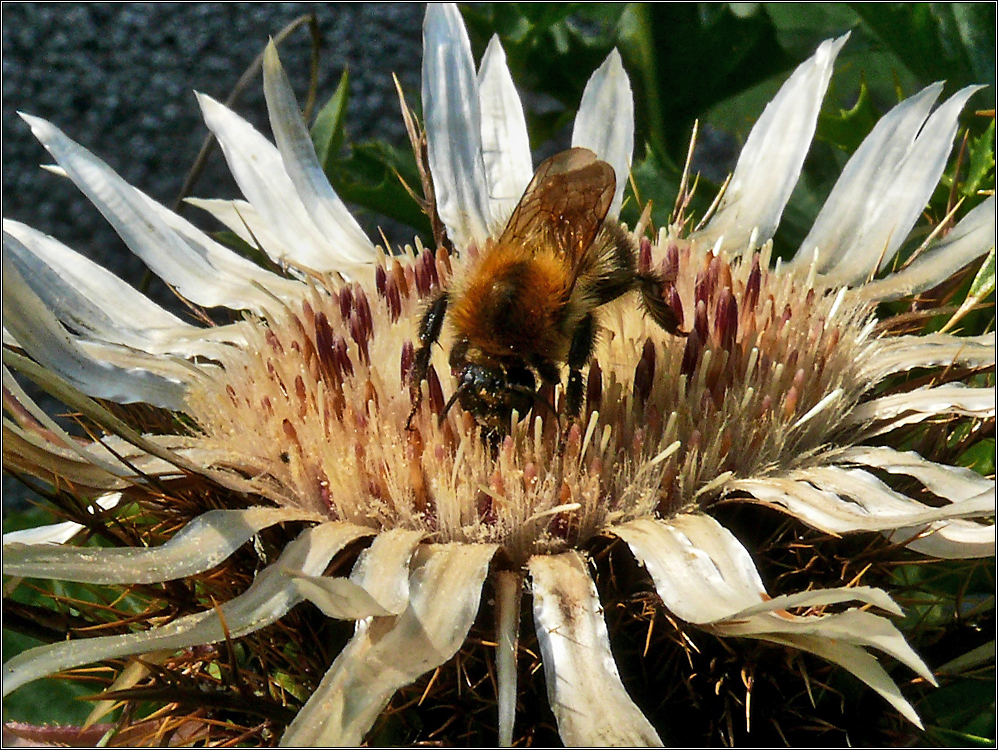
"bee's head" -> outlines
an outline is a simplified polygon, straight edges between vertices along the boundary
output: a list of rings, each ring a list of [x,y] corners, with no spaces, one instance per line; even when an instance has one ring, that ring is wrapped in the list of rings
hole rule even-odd
[[[484,355],[473,347],[457,345],[452,352],[450,362],[457,381],[456,397],[462,408],[472,415],[486,434],[497,436],[506,434],[509,430],[513,411],[517,412],[521,419],[531,410],[537,398],[535,377],[525,364],[513,360],[501,360]]]

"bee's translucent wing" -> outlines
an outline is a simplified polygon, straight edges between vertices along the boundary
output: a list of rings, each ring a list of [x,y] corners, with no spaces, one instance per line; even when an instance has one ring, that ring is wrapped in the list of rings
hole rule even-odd
[[[616,186],[614,169],[605,162],[598,160],[592,150],[576,147],[552,156],[540,165],[509,220],[497,244],[518,243],[529,249],[554,248],[565,255],[569,266],[574,270],[578,270],[601,227],[612,202]]]

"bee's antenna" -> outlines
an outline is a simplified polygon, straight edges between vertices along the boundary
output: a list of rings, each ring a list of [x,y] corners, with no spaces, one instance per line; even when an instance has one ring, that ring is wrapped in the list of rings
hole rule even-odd
[[[448,413],[457,400],[461,392],[466,388],[467,384],[462,382],[447,401],[443,410],[439,417],[438,425],[442,425]]]

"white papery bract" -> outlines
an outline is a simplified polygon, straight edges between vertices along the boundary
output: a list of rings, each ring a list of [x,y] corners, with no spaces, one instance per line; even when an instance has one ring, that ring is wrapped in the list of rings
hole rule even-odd
[[[4,573],[96,584],[153,584],[208,573],[264,531],[290,522],[303,530],[237,596],[144,630],[54,643],[25,652],[4,664],[4,693],[58,671],[105,660],[238,639],[278,621],[306,599],[327,617],[355,621],[355,630],[282,737],[283,745],[359,745],[395,694],[465,649],[488,585],[495,587],[499,737],[506,744],[514,738],[520,606],[528,589],[547,691],[563,741],[583,745],[660,745],[659,732],[631,699],[617,666],[587,551],[598,537],[618,539],[643,569],[669,616],[722,638],[756,639],[816,655],[853,673],[917,726],[918,715],[874,654],[887,654],[930,683],[934,675],[889,619],[902,611],[886,591],[861,585],[769,593],[751,548],[715,518],[717,503],[768,506],[803,526],[833,535],[864,533],[932,558],[993,556],[995,481],[882,444],[898,429],[939,418],[994,418],[994,379],[924,385],[898,396],[883,384],[914,369],[994,368],[995,336],[895,335],[874,315],[877,302],[923,291],[995,247],[994,197],[988,199],[902,271],[871,280],[892,262],[942,174],[970,88],[933,107],[941,88],[933,85],[889,111],[854,155],[794,259],[771,265],[771,241],[799,175],[843,38],[827,41],[792,74],[753,129],[717,213],[699,233],[667,227],[652,239],[635,234],[654,267],[668,269],[687,337],[662,332],[628,295],[598,311],[602,335],[589,370],[584,414],[560,436],[551,416],[531,413],[494,446],[458,407],[438,418],[454,389],[446,359],[451,332],[434,348],[421,409],[408,427],[413,343],[427,297],[461,277],[488,251],[533,173],[523,108],[496,38],[478,67],[456,7],[431,3],[424,24],[423,113],[436,211],[457,253],[421,247],[398,256],[373,246],[325,179],[273,44],[265,52],[265,90],[276,146],[240,117],[206,96],[199,104],[246,199],[194,201],[288,270],[281,276],[251,264],[121,180],[102,162],[46,121],[25,117],[38,139],[148,266],[194,305],[242,311],[234,324],[202,328],[182,321],[53,239],[13,221],[4,221],[5,366],[39,381],[114,434],[83,444],[43,413],[5,368],[5,386],[17,407],[5,425],[4,466],[71,490],[105,516],[133,503],[154,514],[152,496],[193,478],[234,504],[204,508],[159,547],[81,548],[68,543],[82,523],[4,537]],[[618,179],[610,219],[619,214],[634,148],[633,97],[619,54],[612,53],[586,86],[571,139],[612,166]],[[111,415],[92,399],[154,405],[179,417],[146,432]]]

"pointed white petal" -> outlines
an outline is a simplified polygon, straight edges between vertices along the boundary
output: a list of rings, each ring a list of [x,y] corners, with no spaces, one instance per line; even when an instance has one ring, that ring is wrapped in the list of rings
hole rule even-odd
[[[54,239],[18,222],[4,219],[4,253],[12,260],[32,289],[60,320],[72,329],[93,337],[104,343],[120,344],[151,354],[174,354],[186,357],[201,356],[222,361],[231,350],[228,344],[245,342],[243,323],[238,323],[202,329],[186,323],[159,306],[114,275]],[[4,343],[11,346],[21,346],[5,328]]]
[[[878,519],[871,519],[858,507],[833,493],[820,490],[807,483],[780,477],[761,479],[742,479],[731,482],[728,486],[733,491],[746,493],[762,504],[787,513],[815,528],[828,533],[839,534],[862,530],[880,530],[884,524]]]
[[[264,310],[273,304],[272,298],[257,287],[261,286],[277,293],[287,293],[290,282],[268,273],[216,243],[187,222],[126,183],[103,162],[67,137],[56,127],[38,118],[22,115],[38,139],[55,158],[68,175],[112,225],[131,250],[158,275],[173,286],[187,299],[207,307],[224,306],[236,309]]]
[[[424,534],[418,531],[410,531],[403,529],[391,529],[379,534],[371,546],[360,555],[350,575],[350,580],[364,589],[390,614],[401,614],[409,605],[409,562]]]
[[[2,341],[3,345],[10,347],[17,348],[23,348],[17,341],[15,337],[9,332],[5,326],[4,326],[2,330]]]
[[[807,635],[788,635],[768,635],[764,640],[787,646],[795,647],[814,654],[830,662],[841,666],[867,685],[880,695],[906,718],[916,726],[922,729],[922,724],[913,706],[903,696],[898,686],[873,656],[860,647],[834,640]]]
[[[977,367],[994,366],[996,357],[995,334],[991,332],[980,336],[972,337],[937,333],[924,335],[901,336],[881,339],[877,345],[876,355],[862,364],[861,377],[871,382],[877,382],[889,374],[905,372],[922,367],[944,367],[954,365]]]
[[[321,576],[294,576],[294,583],[302,598],[316,605],[328,618],[348,620],[358,620],[374,616],[388,616],[392,613],[380,605],[365,589],[346,578]]]
[[[429,164],[433,180],[437,212],[447,228],[449,236],[460,250],[472,244],[481,247],[489,234],[490,211],[487,180],[482,151],[482,126],[477,82],[469,39],[457,6],[451,3],[430,3],[427,8],[423,29],[422,98]]]
[[[719,209],[703,232],[694,235],[705,246],[711,246],[723,235],[723,247],[736,252],[747,246],[752,231],[758,229],[757,246],[772,238],[798,178],[813,137],[820,108],[832,71],[834,60],[848,38],[847,34],[837,39],[823,42],[813,56],[799,66],[768,105],[749,134]]]
[[[890,534],[889,538],[899,543],[905,543],[907,547],[928,556],[944,559],[964,559],[994,557],[996,550],[995,523],[983,524],[965,520],[954,519],[932,524],[928,528],[916,527],[901,528]]]
[[[147,477],[176,477],[181,473],[174,465],[113,436],[105,437],[102,441],[84,445],[57,442],[56,434],[22,429],[4,419],[3,430],[4,452],[4,465],[11,470],[26,472],[55,487],[67,482],[74,484],[74,492],[85,498],[101,495],[111,490],[119,490],[145,481]]]
[[[786,618],[786,610],[807,607],[818,607],[849,602],[860,602],[878,607],[896,615],[902,615],[903,611],[884,590],[863,586],[853,586],[828,589],[809,590],[775,597],[740,611],[728,619],[732,621],[738,621],[764,613],[775,613]]]
[[[356,634],[341,652],[309,700],[288,728],[281,740],[282,746],[357,746],[395,692],[451,658],[463,643],[478,611],[483,583],[497,546],[460,544],[422,546],[413,558],[409,608],[398,617],[374,618],[357,622]]]
[[[103,584],[154,583],[177,579],[196,574],[215,567],[261,530],[281,522],[308,519],[312,515],[283,508],[256,507],[240,510],[213,510],[199,516],[165,544],[149,548],[43,547],[3,543],[3,572],[8,575]]]
[[[614,747],[663,746],[656,731],[628,695],[621,681],[610,646],[607,630],[597,592],[584,560],[577,552],[572,551],[557,555],[536,555],[528,561],[533,590],[535,627],[542,655],[549,702],[558,723],[559,733],[566,746]]]
[[[120,344],[152,354],[173,354],[221,359],[228,348],[222,341],[243,341],[238,325],[201,329],[183,322],[115,276],[52,238],[16,222],[4,220],[4,252],[13,262],[31,288],[60,321],[76,332],[106,343]]]
[[[748,553],[728,531],[707,516],[692,515],[679,517],[669,522],[641,519],[608,529],[626,541],[639,561],[646,567],[665,606],[678,616],[705,626],[719,635],[755,638],[790,645],[812,652],[845,667],[884,696],[913,722],[918,717],[874,658],[862,650],[868,647],[887,652],[932,682],[931,672],[889,621],[872,613],[851,609],[836,614],[796,616],[786,612],[786,608],[817,607],[852,601],[872,604],[898,615],[899,607],[882,591],[861,586],[809,591],[769,599],[754,567],[746,571]]]
[[[136,470],[125,462],[130,451],[137,450],[187,472],[210,477],[216,483],[239,492],[254,491],[270,497],[269,491],[251,479],[244,479],[218,472],[210,468],[218,458],[218,452],[198,446],[194,439],[167,435],[143,435],[120,420],[105,407],[82,393],[70,383],[45,367],[16,352],[5,352],[5,359],[59,401],[112,432],[117,438],[105,438],[88,446],[82,446],[65,436],[60,427],[24,394],[9,371],[7,364],[3,365],[3,385],[13,394],[15,401],[24,406],[38,422],[52,432],[49,438],[77,452],[86,461],[98,464],[113,474],[120,470],[116,464],[125,463],[126,469],[122,476],[133,476]],[[107,461],[95,453],[95,447],[106,445],[114,463]],[[118,438],[130,447],[117,455],[111,445]],[[169,473],[169,468],[164,472],[154,464],[161,475]],[[29,429],[37,429],[26,420]]]
[[[883,420],[885,425],[866,430],[867,436],[881,434],[903,425],[914,423],[937,416],[952,414],[982,418],[992,417],[995,413],[995,388],[976,388],[957,383],[919,388],[909,392],[880,397],[859,405],[849,414],[849,421],[854,424],[868,427],[871,423]]]
[[[914,452],[900,452],[888,447],[858,446],[844,451],[836,457],[837,462],[848,463],[852,462],[881,469],[890,473],[912,476],[918,480],[932,493],[951,502],[956,503],[976,497],[995,490],[995,483],[993,479],[988,479],[968,468],[940,464],[929,461]]]
[[[745,617],[742,613],[735,614],[730,621],[715,624],[712,629],[725,636],[762,637],[783,633],[809,637],[814,640],[835,641],[865,648],[873,648],[888,654],[905,664],[927,680],[934,683],[932,672],[917,654],[913,651],[897,628],[886,618],[856,609],[849,609],[843,612],[827,615],[798,616],[772,613]]]
[[[148,333],[193,328],[155,303],[113,274],[54,239],[18,222],[3,218],[3,231],[17,240],[17,245],[11,245],[11,251],[26,263],[32,263],[31,267],[36,273],[41,271],[41,264],[46,265],[57,273],[63,285],[69,285],[95,308],[93,317],[103,316],[108,319],[107,327],[111,329],[122,328],[144,330]]]
[[[494,36],[490,42],[481,63],[478,79],[482,135],[482,152],[490,202],[490,217],[493,227],[502,227],[511,214],[532,176],[533,170],[527,128],[522,105],[506,63],[506,57],[498,38]]]
[[[184,409],[184,387],[194,376],[185,363],[108,345],[102,347],[82,345],[78,339],[70,335],[27,284],[13,262],[5,254],[3,258],[4,290],[2,308],[4,324],[17,340],[36,361],[63,377],[75,387],[88,395],[124,403],[143,402],[177,411]],[[114,355],[119,355],[117,364],[110,363]]]
[[[749,553],[730,532],[710,517],[696,514],[676,517],[667,522],[649,518],[639,519],[610,528],[610,532],[626,542],[639,563],[646,567],[665,606],[678,617],[695,624],[711,623],[758,604],[764,600],[765,589]]]
[[[259,296],[259,302],[227,305],[233,308],[244,308],[255,312],[271,310],[274,306],[273,297],[294,301],[300,300],[305,293],[304,287],[300,282],[266,271],[213,240],[199,229],[165,207],[142,195],[150,209],[155,212],[157,217],[197,254],[208,259],[219,275],[213,282],[221,286],[222,292],[236,298],[246,286]]]
[[[994,196],[990,196],[971,211],[939,242],[920,256],[903,270],[859,287],[853,292],[865,300],[876,301],[886,301],[927,290],[943,281],[974,260],[996,247],[996,202]]]
[[[292,258],[294,238],[283,238],[272,232],[271,228],[250,203],[244,200],[232,200],[188,198],[186,203],[208,212],[249,245],[265,253],[272,259]]]
[[[892,491],[867,472],[824,467],[795,473],[793,478],[738,479],[729,484],[730,490],[745,492],[761,503],[787,513],[822,531],[838,534],[860,531],[891,531],[916,525],[922,526],[949,519],[979,517],[988,514],[988,502],[982,498],[973,498],[961,503],[934,509]]]
[[[374,246],[331,186],[317,158],[313,144],[287,76],[280,63],[275,45],[271,40],[264,54],[264,88],[272,130],[285,168],[306,211],[326,241],[325,248],[329,266],[318,270],[333,271],[359,264],[372,264],[376,255]]]
[[[150,630],[123,635],[88,638],[56,643],[27,650],[3,664],[3,696],[25,684],[56,672],[94,662],[157,650],[174,650],[236,638],[256,631],[276,621],[301,600],[289,572],[310,575],[319,575],[343,547],[358,538],[371,533],[369,529],[341,523],[327,523],[307,530],[287,546],[279,559],[259,574],[246,592],[214,609],[183,617]]]
[[[230,170],[241,191],[273,233],[280,238],[295,238],[281,242],[281,248],[289,255],[276,255],[277,249],[265,245],[261,248],[276,261],[284,262],[321,272],[335,272],[356,264],[356,258],[364,255],[353,251],[350,241],[339,247],[328,241],[300,198],[278,149],[244,119],[207,95],[199,94],[198,99],[205,122],[218,140]],[[261,245],[264,238],[257,237]]]
[[[937,508],[926,506],[894,491],[874,475],[862,469],[831,466],[819,466],[794,472],[789,476],[810,483],[817,487],[849,498],[870,515],[898,524],[911,519],[911,523],[953,517],[972,517],[994,513],[994,500],[986,501],[982,496],[995,486],[989,482],[980,490],[971,493],[956,502]],[[938,479],[938,474],[934,472],[930,475],[930,466],[908,466],[906,473],[917,473],[928,479]],[[941,480],[932,484],[938,487],[942,485]]]
[[[932,463],[912,452],[901,453],[885,447],[863,447],[850,448],[837,458],[844,462],[854,462],[879,468],[893,474],[902,474],[914,477],[930,492],[953,503],[969,503],[981,510],[975,516],[992,517],[995,509],[995,482],[969,469]],[[983,523],[955,518],[948,518],[917,526],[905,526],[886,532],[889,538],[923,554],[941,558],[974,558],[994,556],[995,528],[994,523]]]
[[[616,177],[616,191],[609,212],[612,217],[618,215],[623,201],[624,191],[629,177],[634,148],[634,110],[632,90],[619,53],[614,49],[601,66],[593,74],[586,85],[575,121],[572,136],[572,147],[583,147],[594,151],[598,158],[610,164],[614,169]]]
[[[958,126],[958,119],[966,103],[983,86],[969,86],[959,91],[942,104],[929,118],[920,131],[909,156],[901,166],[874,219],[875,232],[868,232],[864,239],[867,247],[876,248],[879,256],[880,248],[887,248],[877,270],[882,271],[888,266],[938,185],[954,141]],[[850,258],[859,259],[863,254],[854,247],[845,259],[843,272],[847,276],[852,272],[852,279],[860,282],[870,274],[856,275],[850,267]]]
[[[183,383],[189,382],[204,372],[216,369],[212,364],[196,365],[179,356],[162,354],[154,355],[143,350],[112,343],[107,343],[74,336],[73,339],[84,354],[94,360],[130,373],[145,371],[155,373],[167,380]]]
[[[806,268],[812,263],[815,247],[820,249],[818,272],[826,273],[835,268],[852,246],[866,235],[901,165],[912,148],[919,131],[929,114],[943,87],[942,83],[935,83],[900,103],[880,119],[847,163],[807,236],[790,265],[795,268]],[[879,248],[864,247],[867,255],[878,252]]]
[[[79,451],[72,450],[45,438],[34,432],[22,430],[5,419],[3,425],[4,467],[10,471],[29,473],[53,486],[67,482],[72,483],[77,494],[84,498],[90,498],[112,490],[124,489],[130,482],[122,476],[124,471],[110,471],[96,460],[88,460],[88,451],[81,445]]]
[[[5,363],[2,368],[2,378],[3,386],[17,404],[28,412],[47,432],[44,437],[48,445],[41,443],[39,434],[22,433],[26,441],[50,454],[62,453],[62,458],[72,460],[74,456],[81,460],[86,465],[91,465],[112,478],[129,477],[134,474],[136,468],[122,463],[133,457],[127,449],[117,455],[112,451],[95,449],[99,444],[103,449],[103,443],[94,443],[89,446],[84,446],[74,439],[25,392]],[[108,489],[122,487],[116,482],[113,484],[97,486]],[[12,426],[5,422],[5,431],[17,435]],[[46,466],[48,456],[43,456],[41,465]],[[5,433],[5,439],[9,436]]]
[[[86,527],[73,521],[67,521],[3,534],[3,545],[5,549],[10,545],[40,545],[63,544],[70,540]],[[115,492],[97,498],[95,505],[103,510],[110,510],[117,506],[122,496],[120,492]],[[93,512],[93,508],[89,509]]]
[[[862,210],[865,219],[853,232],[843,231],[841,252],[838,258],[822,264],[821,270],[836,283],[854,284],[862,282],[875,271],[884,269],[891,261],[910,231],[939,182],[955,137],[959,115],[967,101],[980,87],[967,87],[955,94],[927,119],[913,142],[897,144],[905,149],[899,162],[878,162],[872,153],[861,154],[864,164],[872,163],[889,176],[886,180],[878,174],[877,181],[885,181],[886,185],[871,186],[881,191],[866,197],[873,204],[860,208],[845,200],[833,207],[830,220],[835,227],[845,216]],[[876,153],[894,154],[895,144],[891,143],[886,149],[878,144]],[[860,183],[849,195],[863,194],[863,187]],[[861,184],[869,181],[864,174],[859,177]],[[824,251],[824,247],[816,240],[816,244]],[[812,246],[804,245],[802,251]]]

